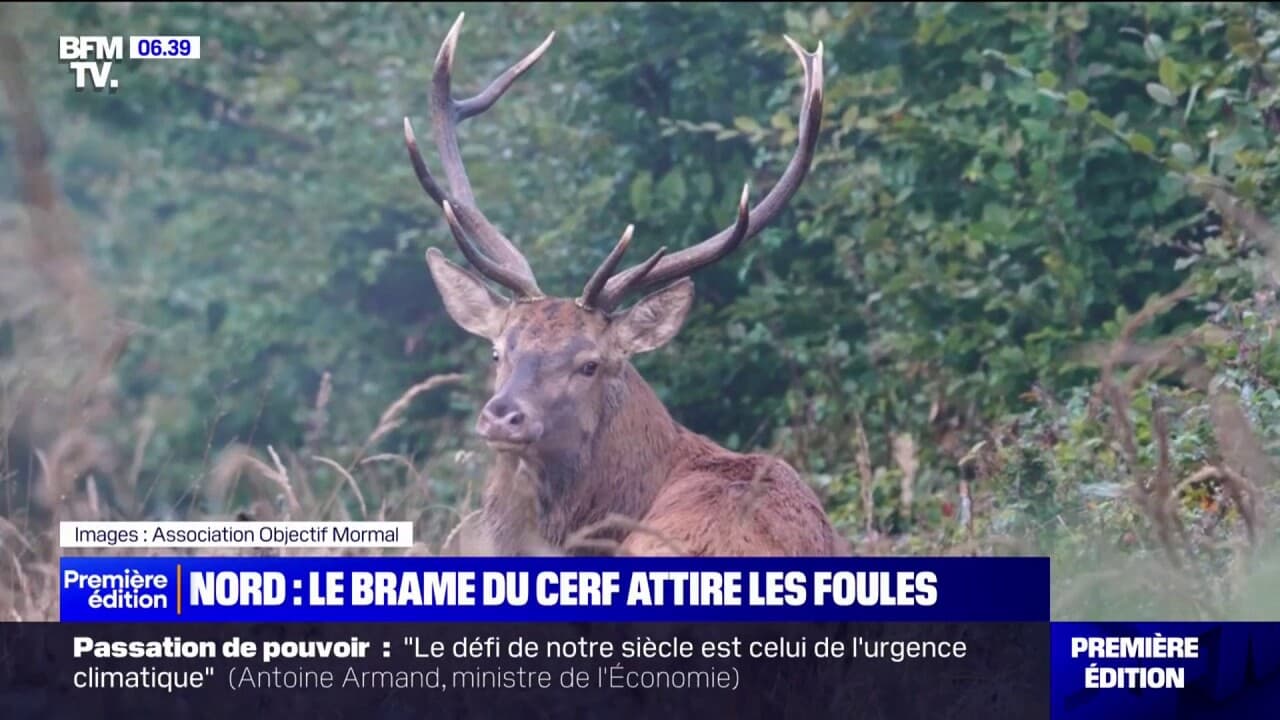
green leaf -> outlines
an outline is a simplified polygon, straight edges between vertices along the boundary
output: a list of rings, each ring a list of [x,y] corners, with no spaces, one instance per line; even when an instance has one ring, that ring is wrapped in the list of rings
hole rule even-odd
[[[1150,155],[1154,153],[1155,147],[1151,139],[1141,133],[1135,132],[1129,134],[1128,140],[1130,147],[1134,150],[1141,153]]]
[[[652,195],[653,177],[649,172],[645,171],[638,174],[631,183],[629,191],[629,197],[632,208],[637,214],[643,214],[650,211]]]
[[[809,21],[807,17],[801,13],[795,10],[788,9],[784,13],[784,18],[789,30],[807,30],[809,25]]]
[[[860,113],[860,108],[857,104],[852,104],[841,114],[840,127],[847,132],[853,129]]]
[[[826,8],[820,7],[812,14],[811,27],[815,33],[821,33],[832,25],[832,18],[829,11]]]
[[[1158,35],[1153,33],[1146,36],[1144,40],[1143,47],[1149,59],[1155,61],[1164,56],[1164,44],[1162,38]]]
[[[1095,110],[1091,112],[1091,117],[1095,123],[1108,130],[1115,131],[1117,126],[1114,120],[1109,116],[1099,111]]]
[[[656,191],[658,195],[662,197],[664,203],[667,207],[676,208],[683,206],[686,196],[687,189],[683,174],[677,169],[673,169],[664,176],[657,186]]]
[[[743,132],[750,134],[759,134],[764,132],[764,128],[753,118],[745,116],[741,116],[734,119],[734,126]]]
[[[1074,89],[1066,95],[1066,101],[1069,108],[1074,111],[1080,112],[1086,109],[1089,103],[1089,98],[1085,93],[1078,89]]]
[[[1148,95],[1162,105],[1173,106],[1177,103],[1176,97],[1172,91],[1163,85],[1156,83],[1147,83],[1146,88]]]
[[[1183,88],[1180,77],[1180,65],[1167,55],[1161,58],[1158,69],[1158,74],[1160,82],[1174,93],[1179,94]]]
[[[1246,22],[1233,22],[1228,25],[1226,33],[1226,38],[1232,53],[1242,59],[1255,63],[1261,56],[1262,50]]]
[[[1087,6],[1063,6],[1067,9],[1064,19],[1064,24],[1071,30],[1075,32],[1080,32],[1087,29],[1089,21]]]
[[[1191,165],[1195,163],[1196,159],[1196,153],[1187,143],[1177,142],[1172,145],[1171,149],[1171,153],[1174,158],[1185,165]]]
[[[859,129],[865,131],[872,132],[876,130],[881,126],[877,118],[870,116],[865,116],[858,119],[856,126]]]
[[[1036,83],[1042,88],[1052,89],[1058,87],[1059,79],[1054,73],[1048,70],[1044,70],[1036,75]]]
[[[711,195],[714,187],[714,181],[710,172],[705,172],[694,173],[690,181],[694,192],[699,197],[707,197]]]

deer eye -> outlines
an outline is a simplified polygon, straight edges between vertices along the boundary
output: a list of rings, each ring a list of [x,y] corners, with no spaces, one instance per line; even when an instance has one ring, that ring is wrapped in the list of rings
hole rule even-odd
[[[499,359],[499,353],[496,347],[492,350],[492,360],[496,363]]]
[[[593,376],[596,372],[598,368],[598,363],[592,361],[586,363],[580,367],[579,372],[586,376]]]

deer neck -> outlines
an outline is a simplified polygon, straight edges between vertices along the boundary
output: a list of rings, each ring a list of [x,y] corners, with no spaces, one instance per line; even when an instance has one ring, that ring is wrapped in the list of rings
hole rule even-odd
[[[539,542],[559,549],[574,532],[614,514],[638,521],[643,517],[666,481],[678,454],[683,428],[675,422],[654,392],[629,362],[607,395],[600,424],[593,436],[574,452],[525,458],[499,452],[485,494],[485,510],[498,553],[520,554]],[[593,540],[621,540],[625,528],[604,528],[589,535]]]

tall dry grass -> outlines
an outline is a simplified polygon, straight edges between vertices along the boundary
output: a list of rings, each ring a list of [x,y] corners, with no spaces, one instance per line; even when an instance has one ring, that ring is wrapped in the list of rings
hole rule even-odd
[[[1101,373],[1092,393],[1090,411],[1096,417],[1105,415],[1110,442],[1119,449],[1130,477],[1126,498],[1145,520],[1153,544],[1162,553],[1163,563],[1117,556],[1112,565],[1074,577],[1070,586],[1054,598],[1055,615],[1068,614],[1085,596],[1132,593],[1179,598],[1185,619],[1206,619],[1220,616],[1228,606],[1232,614],[1255,618],[1280,612],[1280,603],[1250,596],[1275,584],[1280,561],[1273,543],[1268,543],[1269,512],[1280,508],[1277,468],[1240,397],[1208,363],[1209,348],[1223,340],[1221,329],[1208,323],[1188,331],[1145,342],[1134,340],[1139,330],[1194,295],[1190,281],[1173,292],[1154,298],[1128,321],[1111,344],[1084,348],[1081,357],[1095,361]],[[1213,437],[1213,449],[1198,468],[1179,476],[1171,460],[1170,401],[1162,382],[1189,388],[1205,401]],[[1210,496],[1224,498],[1213,522],[1194,531],[1186,524],[1188,496],[1195,489],[1208,487]],[[1150,393],[1150,442],[1154,445],[1154,463],[1140,459],[1140,439],[1135,426],[1135,397],[1142,392]],[[1198,559],[1206,545],[1219,550],[1226,563],[1209,569]]]
[[[145,555],[150,554],[330,555],[335,553],[482,554],[485,549],[473,523],[479,492],[464,492],[456,503],[444,503],[432,496],[432,462],[394,453],[370,453],[391,430],[402,423],[416,396],[463,381],[462,375],[440,375],[413,386],[390,405],[357,453],[345,462],[317,453],[311,446],[288,452],[268,446],[261,451],[238,443],[218,450],[208,469],[192,490],[205,510],[188,514],[180,519],[213,521],[338,520],[412,521],[416,540],[414,548],[385,551],[293,548],[205,550],[172,548],[128,549],[76,549],[75,554]],[[57,619],[58,522],[71,520],[102,521],[144,519],[145,496],[137,484],[137,469],[148,435],[139,433],[124,471],[115,475],[101,473],[100,453],[115,455],[106,439],[80,428],[55,436],[47,449],[35,449],[39,465],[29,478],[25,504],[0,515],[0,617],[24,620]],[[474,456],[464,452],[446,461],[460,465],[479,484],[480,469]],[[7,484],[15,483],[18,473],[11,470],[4,474]],[[12,458],[0,453],[0,468],[6,468]],[[322,386],[319,406],[327,390]]]

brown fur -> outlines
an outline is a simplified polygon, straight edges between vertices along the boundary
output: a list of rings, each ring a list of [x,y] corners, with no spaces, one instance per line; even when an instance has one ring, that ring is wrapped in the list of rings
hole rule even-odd
[[[581,406],[572,409],[594,423],[593,432],[578,446],[523,453],[499,451],[486,486],[482,516],[497,554],[522,554],[541,544],[560,547],[576,532],[613,514],[637,520],[649,531],[613,527],[591,535],[620,543],[620,552],[633,555],[685,554],[708,556],[738,555],[808,556],[848,554],[848,544],[832,527],[816,494],[786,462],[768,455],[733,453],[678,424],[626,357],[606,357],[604,362],[617,364]],[[508,353],[553,355],[575,345],[604,346],[610,321],[563,299],[511,305],[503,332],[494,344]],[[512,374],[501,365],[495,375],[495,390]],[[551,392],[555,378],[546,378],[540,390]]]

